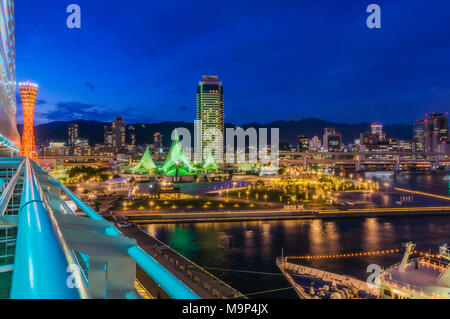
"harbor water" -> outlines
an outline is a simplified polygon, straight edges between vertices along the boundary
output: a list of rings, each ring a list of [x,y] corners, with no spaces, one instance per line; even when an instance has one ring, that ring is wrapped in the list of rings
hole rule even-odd
[[[145,230],[238,290],[252,298],[298,298],[293,290],[288,288],[289,284],[280,273],[275,263],[277,256],[311,256],[396,249],[402,250],[402,243],[412,241],[416,243],[418,250],[437,253],[439,245],[450,242],[450,218],[443,216],[428,216],[424,217],[375,218],[320,220],[241,222],[184,224],[149,225],[143,226]],[[367,172],[360,177],[374,179],[394,186],[449,196],[450,192],[449,182],[443,181],[444,173],[413,173]],[[367,272],[367,267],[372,264],[388,267],[400,260],[403,255],[399,254],[364,257],[353,257],[342,259],[325,259],[310,261],[307,265],[329,271],[349,275],[364,280],[371,274]]]

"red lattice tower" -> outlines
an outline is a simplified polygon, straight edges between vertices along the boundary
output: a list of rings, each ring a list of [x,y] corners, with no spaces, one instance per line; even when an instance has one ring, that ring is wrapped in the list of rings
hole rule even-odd
[[[37,162],[38,162],[34,133],[34,113],[36,98],[38,90],[38,85],[28,81],[28,82],[19,83],[19,87],[22,104],[23,111],[24,125],[23,129],[21,151],[20,155],[28,157]]]

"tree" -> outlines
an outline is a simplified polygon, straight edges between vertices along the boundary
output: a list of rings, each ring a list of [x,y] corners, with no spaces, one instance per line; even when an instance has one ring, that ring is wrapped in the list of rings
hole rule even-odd
[[[262,180],[258,180],[255,184],[255,188],[258,189],[263,189],[265,185],[264,181]]]

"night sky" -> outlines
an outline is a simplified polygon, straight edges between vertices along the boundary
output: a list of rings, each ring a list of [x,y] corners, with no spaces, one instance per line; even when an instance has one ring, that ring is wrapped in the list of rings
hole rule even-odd
[[[409,123],[433,111],[444,112],[450,110],[450,0],[347,1],[301,0],[290,1],[278,0],[265,1],[225,0],[194,1],[111,0],[16,0],[16,45],[18,81],[31,80],[40,84],[36,114],[36,122],[79,119],[110,121],[114,116],[124,116],[127,122],[193,121],[195,114],[196,87],[203,74],[217,74],[224,84],[226,122],[241,124],[255,121],[262,123],[280,119],[291,120],[314,117],[336,122],[354,123],[358,122]],[[82,30],[73,30],[66,28],[66,7],[72,3],[80,4],[82,11]],[[369,3],[378,3],[382,10],[382,29],[368,29],[366,8]],[[17,119],[21,123],[21,109]]]

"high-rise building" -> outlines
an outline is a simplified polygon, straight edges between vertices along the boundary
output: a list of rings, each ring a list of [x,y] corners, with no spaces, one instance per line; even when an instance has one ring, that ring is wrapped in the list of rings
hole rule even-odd
[[[424,120],[417,120],[413,125],[413,137],[415,144],[415,151],[419,152],[423,152],[424,151],[425,141],[425,124]]]
[[[78,124],[70,124],[68,128],[68,145],[72,153],[74,152],[76,144],[77,144],[77,140],[79,136],[79,128]]]
[[[163,135],[159,132],[155,132],[154,137],[153,135],[154,141],[154,147],[157,148],[162,148],[163,146]]]
[[[117,117],[112,123],[111,129],[112,135],[112,145],[116,151],[123,151],[126,145],[126,135],[125,122],[122,117]]]
[[[110,126],[104,126],[104,145],[107,147],[112,147],[113,145],[113,136],[112,131]]]
[[[322,145],[321,146],[321,141],[319,137],[318,136],[314,136],[310,141],[310,150],[314,152],[316,152],[320,150]]]
[[[20,138],[16,122],[16,85],[15,62],[15,40],[14,17],[14,1],[3,1],[0,7],[0,34],[1,38],[0,47],[0,72],[1,76],[0,87],[0,156],[6,155],[10,156],[12,152],[17,154],[20,146]],[[6,151],[3,154],[2,150]]]
[[[324,131],[323,142],[325,150],[330,151],[338,151],[341,149],[342,145],[342,138],[341,134],[337,132],[335,128],[325,128]]]
[[[89,139],[85,139],[79,138],[75,141],[75,145],[74,154],[77,155],[91,155],[91,149],[89,143]]]
[[[205,154],[205,147],[211,143],[213,139],[206,136],[205,133],[208,129],[217,129],[222,133],[222,137],[215,136],[215,142],[214,149],[223,151],[224,145],[224,137],[225,133],[224,128],[224,92],[222,84],[218,79],[218,76],[208,75],[204,75],[199,83],[197,91],[197,121],[201,121],[201,126],[196,135],[196,146],[201,149],[201,153],[202,159],[206,158],[208,154]],[[213,157],[218,162],[223,162],[222,154],[218,152],[214,152]]]
[[[28,157],[32,159],[37,162],[38,161],[35,141],[34,130],[34,113],[36,98],[38,90],[38,85],[28,81],[26,82],[19,83],[19,87],[22,104],[23,112],[24,124],[23,129],[21,150],[20,155]]]
[[[448,114],[438,113],[434,113],[430,114],[426,114],[427,117],[424,121],[424,148],[425,152],[429,152],[434,153],[439,151],[439,145],[449,143],[449,137],[448,118],[445,116]]]
[[[362,145],[377,145],[377,144],[386,142],[386,135],[383,131],[383,126],[384,125],[376,123],[372,123],[370,131],[363,133],[360,134],[360,140],[359,144]]]
[[[380,135],[380,137],[383,133],[383,126],[382,124],[374,123],[372,124],[371,125],[371,133],[375,135]]]
[[[298,142],[297,145],[297,150],[300,152],[308,152],[310,147],[310,143],[309,138],[304,136],[305,135],[301,135],[297,137]]]

